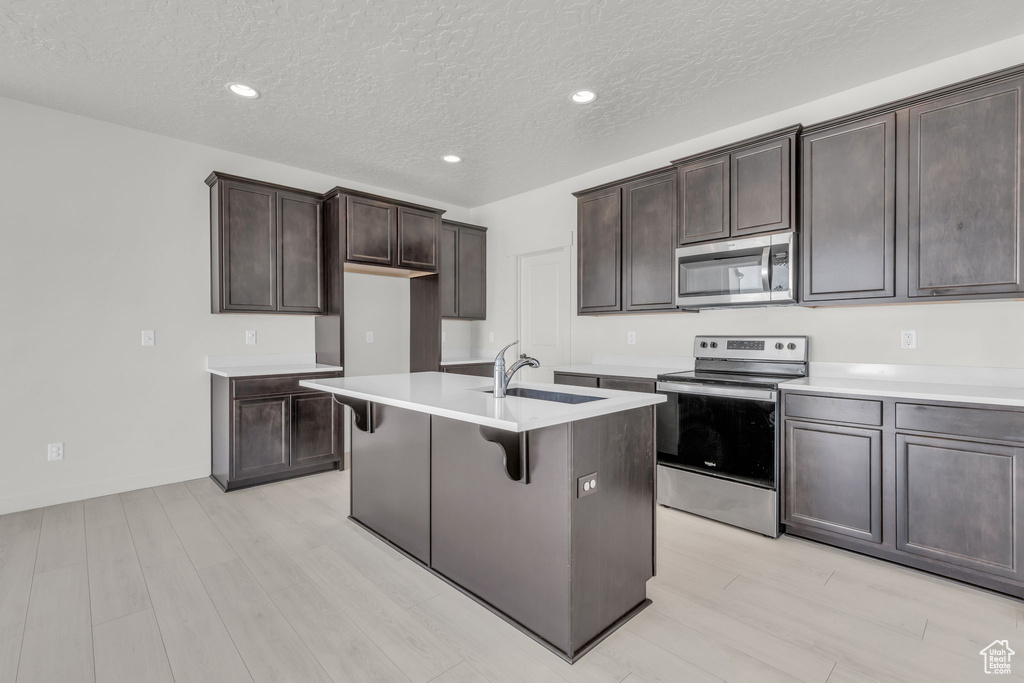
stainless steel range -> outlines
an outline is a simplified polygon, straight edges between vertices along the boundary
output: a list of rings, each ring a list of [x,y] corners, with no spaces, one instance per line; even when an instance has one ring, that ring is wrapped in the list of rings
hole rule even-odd
[[[694,343],[695,370],[658,376],[657,391],[668,396],[668,402],[658,407],[658,503],[775,537],[779,536],[777,400],[779,383],[807,375],[808,337],[762,336],[697,336]]]

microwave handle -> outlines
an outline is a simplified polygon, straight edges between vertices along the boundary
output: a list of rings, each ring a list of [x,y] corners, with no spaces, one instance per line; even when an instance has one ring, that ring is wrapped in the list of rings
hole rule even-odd
[[[763,249],[761,265],[761,271],[762,287],[764,292],[771,292],[771,287],[770,277],[771,269],[771,246],[767,246]]]

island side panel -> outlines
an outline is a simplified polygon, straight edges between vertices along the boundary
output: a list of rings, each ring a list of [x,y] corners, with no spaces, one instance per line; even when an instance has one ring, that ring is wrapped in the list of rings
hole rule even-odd
[[[528,484],[510,480],[504,470],[502,448],[481,438],[478,425],[434,416],[432,420],[432,568],[498,610],[561,651],[569,653],[569,485],[568,424],[528,432]]]
[[[430,564],[430,415],[380,404],[374,404],[374,432],[366,433],[352,425],[351,468],[351,516],[355,519],[425,564]]]
[[[654,544],[655,444],[653,407],[646,407],[571,423],[572,476],[574,487],[571,509],[572,587],[572,643],[574,654],[624,615],[646,601],[646,583],[654,574]],[[592,493],[577,492],[575,484],[578,478],[595,472],[597,485]]]

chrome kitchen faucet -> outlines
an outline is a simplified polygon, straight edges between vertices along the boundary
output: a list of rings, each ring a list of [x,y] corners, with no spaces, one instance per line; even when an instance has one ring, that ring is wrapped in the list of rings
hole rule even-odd
[[[493,394],[495,398],[504,398],[506,395],[506,390],[512,378],[517,371],[526,365],[535,368],[541,367],[539,361],[522,353],[519,360],[513,364],[511,368],[506,372],[504,354],[507,349],[519,343],[518,340],[509,344],[500,351],[495,359],[493,376],[494,380]]]

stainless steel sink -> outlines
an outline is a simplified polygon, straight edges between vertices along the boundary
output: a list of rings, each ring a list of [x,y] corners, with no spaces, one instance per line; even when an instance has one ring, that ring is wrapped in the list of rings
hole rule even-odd
[[[506,389],[506,395],[524,398],[571,404],[578,404],[601,400],[606,397],[599,397],[557,392],[525,388],[517,387]],[[486,393],[493,393],[493,389],[488,389]]]

